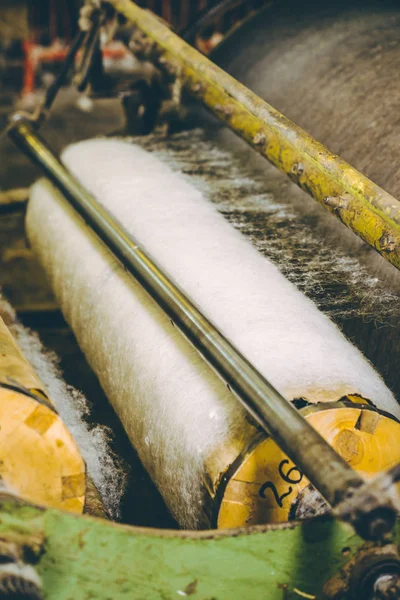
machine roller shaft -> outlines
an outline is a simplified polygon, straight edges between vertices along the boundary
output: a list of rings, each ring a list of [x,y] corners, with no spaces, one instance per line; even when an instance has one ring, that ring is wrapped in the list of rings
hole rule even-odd
[[[325,441],[303,418],[297,411],[235,348],[176,285],[157,266],[146,253],[124,229],[75,178],[62,164],[39,136],[26,118],[16,115],[9,129],[9,135],[19,148],[36,163],[66,197],[75,209],[134,277],[138,280],[235,394],[254,418],[298,466],[332,506],[336,506],[353,495],[355,490],[365,485],[364,481]],[[368,538],[374,535],[369,516],[374,520],[381,500],[377,493],[376,504],[372,502],[370,514],[362,515],[360,522],[353,523],[363,536]],[[380,535],[392,527],[395,509],[385,507],[385,520],[387,527],[380,528]]]

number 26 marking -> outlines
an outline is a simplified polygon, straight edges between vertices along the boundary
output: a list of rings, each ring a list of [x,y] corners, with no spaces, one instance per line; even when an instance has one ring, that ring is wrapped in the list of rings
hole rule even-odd
[[[300,483],[303,477],[303,475],[299,469],[295,466],[290,468],[286,474],[283,471],[283,467],[287,464],[289,464],[289,460],[285,459],[279,464],[278,470],[281,477],[285,482],[295,484]],[[265,494],[266,490],[270,489],[274,496],[276,502],[281,509],[283,506],[283,500],[293,492],[292,486],[289,486],[288,491],[279,496],[278,492],[274,483],[269,481],[262,485],[259,491],[259,497],[266,498]],[[298,475],[291,475],[296,472]]]

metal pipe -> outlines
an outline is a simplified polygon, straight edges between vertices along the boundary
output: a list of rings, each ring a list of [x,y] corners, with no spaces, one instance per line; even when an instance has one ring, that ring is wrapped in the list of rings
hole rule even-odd
[[[299,413],[240,353],[200,311],[184,293],[154,262],[114,217],[103,207],[96,200],[61,163],[35,131],[29,121],[24,116],[16,115],[9,129],[9,135],[18,147],[35,162],[66,197],[71,204],[121,262],[149,293],[239,399],[254,418],[298,466],[332,506],[336,506],[357,488],[363,485],[364,481],[303,418]]]
[[[257,151],[279,169],[285,173],[303,189],[396,267],[400,269],[400,203],[394,198],[325,147],[256,95],[185,42],[148,11],[143,10],[130,0],[107,0],[111,5],[146,35],[149,43],[143,42],[143,47],[147,57],[160,67],[180,78],[183,88],[203,102],[205,106]]]
[[[73,67],[76,55],[85,40],[86,32],[79,31],[76,36],[71,46],[59,72],[53,82],[49,87],[45,95],[34,114],[34,118],[40,124],[46,119],[54,101],[61,87],[65,82],[71,68]]]
[[[243,0],[219,0],[212,5],[208,6],[206,1],[200,8],[200,11],[190,23],[185,23],[178,33],[179,36],[189,44],[194,44],[197,35],[209,25],[226,14],[230,10],[237,8],[241,4],[243,4]]]
[[[101,12],[95,11],[92,17],[92,23],[86,39],[84,53],[78,71],[74,77],[74,82],[79,92],[84,91],[89,82],[94,55],[96,51],[100,52],[100,33],[103,22],[103,16]]]

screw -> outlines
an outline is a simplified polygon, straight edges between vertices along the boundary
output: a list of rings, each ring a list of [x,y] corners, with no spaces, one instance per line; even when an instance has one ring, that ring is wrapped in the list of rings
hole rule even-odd
[[[43,600],[43,596],[41,590],[41,581],[33,566],[26,562],[27,554],[17,544],[9,542],[5,540],[0,540],[0,599],[5,598],[14,598],[20,600]],[[34,548],[29,548],[30,552]],[[29,562],[34,557],[30,557]]]
[[[30,565],[23,562],[17,555],[17,553],[10,550],[2,553],[0,557],[0,598],[14,598],[20,600],[43,600],[43,596],[41,590],[41,582],[34,568]]]
[[[397,246],[396,242],[394,238],[391,234],[387,233],[384,233],[379,240],[379,244],[382,251],[384,251],[388,253],[394,252]]]
[[[374,540],[378,540],[382,539],[385,535],[391,531],[391,523],[386,519],[382,517],[376,517],[370,524],[369,529],[369,533],[370,539]]]
[[[365,539],[371,541],[377,541],[381,540],[392,530],[396,520],[396,511],[391,507],[385,506],[387,507],[379,507],[366,513],[361,510],[355,518],[354,525],[357,532]]]
[[[373,595],[371,600],[399,600],[400,596],[400,578],[398,573],[394,573],[390,574],[382,574],[375,580],[373,588]]]
[[[292,165],[291,173],[297,176],[301,176],[304,172],[305,169],[304,165],[300,162],[298,163],[294,163],[293,167]]]
[[[347,207],[347,201],[344,197],[340,196],[339,197],[333,196],[328,196],[323,199],[324,204],[331,208],[336,212],[340,211],[342,209]]]
[[[252,140],[254,145],[259,146],[263,145],[266,141],[266,137],[264,133],[261,131],[254,135],[253,140]]]

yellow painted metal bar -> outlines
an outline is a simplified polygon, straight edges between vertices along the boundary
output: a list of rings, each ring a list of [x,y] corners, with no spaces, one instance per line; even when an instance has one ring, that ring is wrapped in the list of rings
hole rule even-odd
[[[146,35],[143,44],[148,56],[161,68],[181,79],[183,87],[191,94],[203,102],[214,114],[274,165],[285,173],[303,189],[396,267],[400,269],[400,203],[393,197],[336,155],[332,153],[308,134],[176,35],[152,13],[142,9],[129,0],[108,0],[110,4]]]

